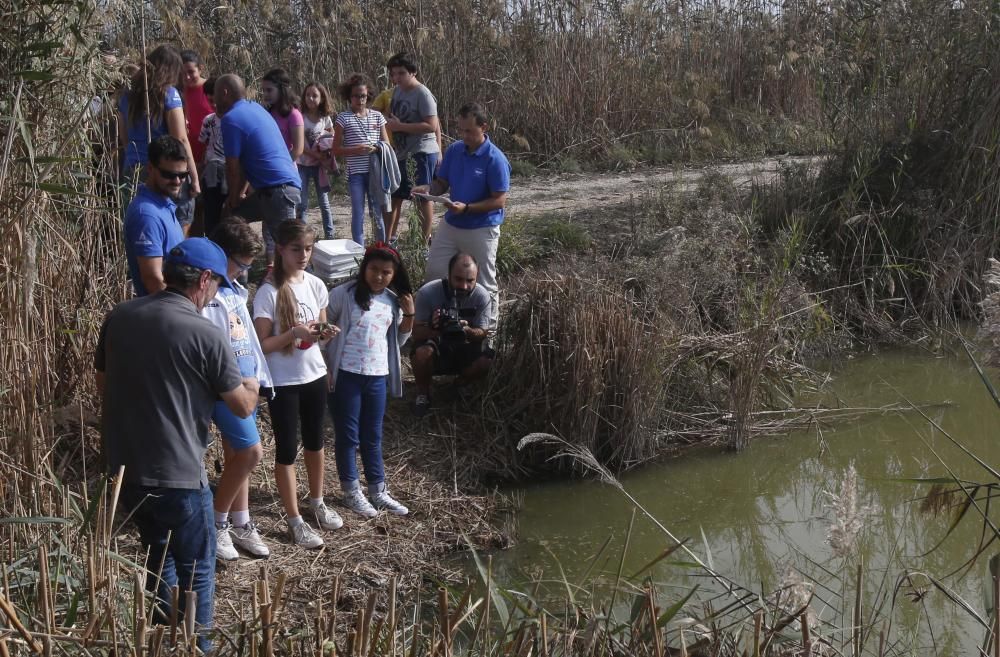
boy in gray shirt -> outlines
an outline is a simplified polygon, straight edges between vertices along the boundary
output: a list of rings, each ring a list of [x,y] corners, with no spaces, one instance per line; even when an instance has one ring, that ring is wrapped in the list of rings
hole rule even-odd
[[[392,133],[401,177],[400,186],[393,195],[391,211],[387,210],[384,216],[387,236],[391,239],[397,235],[400,210],[403,200],[409,199],[414,186],[426,185],[431,182],[440,159],[440,149],[437,136],[440,129],[435,98],[428,89],[417,80],[418,67],[415,59],[407,53],[398,53],[387,62],[390,76],[395,86],[390,106],[391,112],[387,118],[386,129]],[[416,200],[421,216],[423,237],[426,243],[431,234],[433,215],[433,203],[425,200]],[[407,166],[411,158],[415,165],[415,175],[411,176]]]

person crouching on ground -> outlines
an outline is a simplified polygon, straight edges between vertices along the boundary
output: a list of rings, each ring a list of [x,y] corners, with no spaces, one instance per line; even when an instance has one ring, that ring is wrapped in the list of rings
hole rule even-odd
[[[415,306],[416,316],[412,337],[414,342],[411,361],[417,392],[413,409],[417,416],[423,416],[429,411],[431,404],[430,388],[433,375],[458,374],[457,383],[463,383],[485,376],[492,364],[494,351],[485,345],[491,316],[491,297],[483,286],[477,285],[478,263],[472,255],[459,252],[453,256],[448,264],[448,277],[430,281],[422,286],[417,293]]]
[[[318,342],[330,339],[340,330],[326,323],[327,292],[322,280],[305,271],[310,261],[315,235],[312,228],[295,220],[288,220],[278,226],[275,236],[277,247],[273,271],[258,290],[254,300],[253,319],[274,385],[274,396],[268,402],[275,443],[275,480],[286,515],[289,534],[293,543],[303,548],[319,548],[324,540],[306,524],[299,511],[295,463],[298,447],[298,428],[300,421],[304,457],[308,480],[310,509],[321,529],[334,530],[343,526],[342,518],[324,504],[324,454],[323,425],[327,387],[327,368]]]
[[[217,538],[217,558],[226,561],[238,560],[237,546],[255,557],[268,557],[270,552],[249,516],[249,475],[259,463],[263,454],[256,422],[257,409],[248,417],[241,418],[232,413],[224,402],[217,401],[212,418],[222,436],[224,467],[215,492],[214,509]],[[227,258],[227,274],[233,288],[220,288],[214,299],[203,308],[202,315],[224,331],[229,340],[242,377],[257,378],[262,389],[272,386],[264,354],[251,322],[247,306],[248,292],[236,279],[247,272],[263,245],[248,224],[238,218],[230,218],[218,225],[209,238],[221,247]]]
[[[381,445],[387,388],[394,397],[402,397],[400,348],[409,338],[414,316],[414,301],[407,271],[396,250],[380,242],[366,249],[356,280],[333,289],[329,296],[328,313],[342,330],[325,348],[330,378],[329,405],[336,432],[335,450],[338,473],[344,495],[344,505],[364,517],[374,517],[380,508],[396,515],[406,515],[409,510],[390,495],[385,480]],[[356,463],[357,451],[361,454],[369,496],[367,500],[361,490]]]

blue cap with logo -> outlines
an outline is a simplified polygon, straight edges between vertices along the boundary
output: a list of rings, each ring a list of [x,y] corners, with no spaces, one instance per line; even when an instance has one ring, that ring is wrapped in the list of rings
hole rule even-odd
[[[167,262],[186,265],[203,270],[208,270],[223,279],[219,287],[233,287],[227,275],[228,261],[223,249],[214,242],[205,237],[195,237],[184,240],[171,249],[166,258]]]

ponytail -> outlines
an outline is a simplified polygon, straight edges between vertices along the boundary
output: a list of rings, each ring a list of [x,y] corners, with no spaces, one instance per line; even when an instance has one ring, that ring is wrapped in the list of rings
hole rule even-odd
[[[274,265],[271,274],[273,284],[276,289],[276,304],[275,311],[279,334],[289,330],[297,324],[297,317],[298,303],[285,272],[282,257],[280,251],[276,251]],[[286,220],[280,224],[274,237],[277,244],[284,246],[298,239],[305,238],[315,239],[315,231],[309,226],[294,220]],[[282,349],[282,353],[287,355],[294,352],[295,347],[294,341]]]

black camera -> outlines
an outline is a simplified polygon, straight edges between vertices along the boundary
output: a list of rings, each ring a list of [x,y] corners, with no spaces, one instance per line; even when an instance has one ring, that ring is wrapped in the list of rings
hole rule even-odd
[[[462,322],[456,299],[453,296],[449,301],[448,306],[441,308],[438,320],[438,330],[441,331],[442,337],[447,340],[464,340],[466,336]]]

